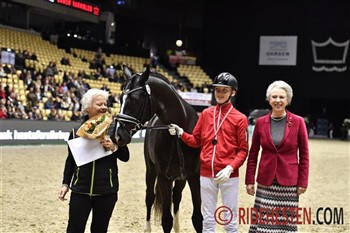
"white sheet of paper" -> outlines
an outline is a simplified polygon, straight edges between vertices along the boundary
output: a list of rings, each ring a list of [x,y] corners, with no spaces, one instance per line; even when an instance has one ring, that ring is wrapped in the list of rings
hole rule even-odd
[[[105,151],[103,147],[100,143],[100,140],[94,139],[87,139],[80,137],[79,138],[75,138],[70,140],[68,140],[68,144],[77,165],[78,166],[80,166],[111,154],[113,153],[110,151]]]

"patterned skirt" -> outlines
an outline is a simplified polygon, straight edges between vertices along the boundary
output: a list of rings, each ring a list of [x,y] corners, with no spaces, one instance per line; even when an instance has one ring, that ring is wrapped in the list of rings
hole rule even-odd
[[[255,202],[254,207],[252,211],[252,218],[251,225],[249,231],[251,233],[281,233],[298,232],[297,225],[297,211],[299,198],[297,194],[297,186],[282,186],[278,184],[276,179],[271,186],[264,186],[258,184],[257,189]]]

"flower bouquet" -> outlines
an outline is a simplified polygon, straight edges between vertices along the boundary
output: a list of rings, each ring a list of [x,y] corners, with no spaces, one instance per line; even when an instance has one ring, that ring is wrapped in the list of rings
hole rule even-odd
[[[97,138],[103,139],[105,138],[109,127],[113,120],[112,119],[112,115],[109,113],[103,113],[91,118],[82,124],[80,128],[78,129],[77,134],[79,136],[88,139],[99,139]]]

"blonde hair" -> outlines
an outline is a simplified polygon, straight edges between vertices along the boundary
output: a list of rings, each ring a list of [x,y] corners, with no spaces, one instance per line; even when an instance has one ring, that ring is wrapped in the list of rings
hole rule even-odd
[[[107,101],[109,95],[110,94],[106,91],[100,89],[96,89],[92,88],[94,89],[89,89],[83,96],[81,100],[81,110],[83,115],[87,115],[88,114],[87,109],[91,107],[93,97],[98,96],[102,96],[106,98]]]
[[[291,104],[292,99],[293,95],[293,91],[290,85],[284,81],[280,80],[276,80],[278,81],[275,81],[268,86],[266,93],[266,100],[269,101],[271,94],[272,90],[275,88],[280,88],[286,91],[287,95],[287,98],[288,104]]]

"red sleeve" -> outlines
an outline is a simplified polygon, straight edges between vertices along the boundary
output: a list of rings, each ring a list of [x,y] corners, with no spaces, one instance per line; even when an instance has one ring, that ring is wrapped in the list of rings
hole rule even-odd
[[[301,118],[299,118],[300,123],[299,128],[298,135],[299,155],[299,162],[298,181],[297,185],[301,187],[307,188],[308,184],[309,168],[309,157],[308,140],[308,136],[305,121]]]
[[[201,131],[203,119],[204,112],[199,116],[199,118],[192,133],[193,134],[191,134],[184,132],[181,138],[187,145],[191,147],[198,148],[201,146]]]
[[[248,121],[246,117],[241,118],[237,123],[237,149],[236,153],[237,153],[234,159],[230,165],[231,165],[234,170],[235,170],[242,166],[246,159],[248,154]]]
[[[249,153],[247,163],[246,174],[245,183],[248,184],[255,184],[255,176],[258,158],[258,156],[260,148],[260,142],[259,125],[260,127],[259,119],[256,124],[254,129],[252,138],[252,142]]]

